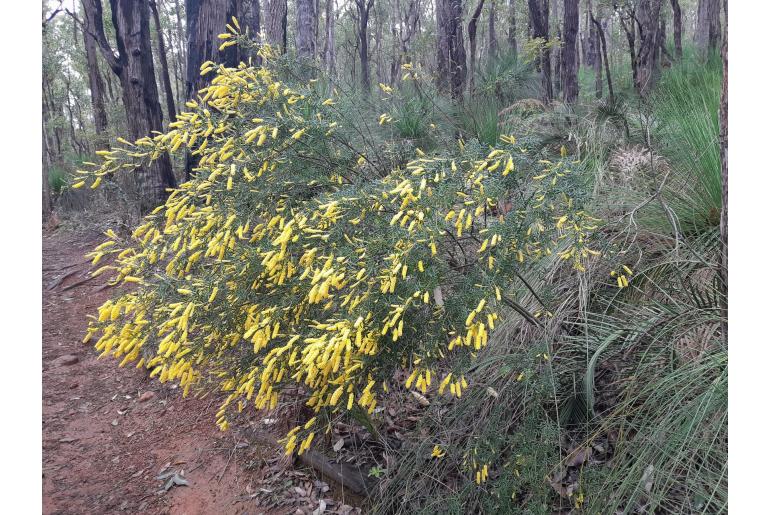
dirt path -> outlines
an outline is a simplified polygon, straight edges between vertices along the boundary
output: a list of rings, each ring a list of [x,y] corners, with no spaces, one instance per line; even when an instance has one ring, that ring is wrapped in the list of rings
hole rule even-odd
[[[100,242],[98,234],[81,236],[61,232],[43,236],[43,443],[43,513],[170,513],[174,514],[311,513],[318,507],[328,486],[275,461],[275,449],[262,449],[236,431],[221,433],[213,422],[218,405],[214,400],[182,399],[179,390],[150,379],[146,372],[132,368],[119,369],[113,358],[98,360],[92,346],[81,343],[87,323],[87,317],[112,294],[109,290],[98,291],[102,278],[74,287],[70,287],[86,277],[83,255]],[[190,486],[175,486],[164,492],[164,474],[178,472]],[[294,500],[278,493],[294,490]],[[327,499],[323,504],[331,509],[335,502]],[[277,493],[274,484],[279,481],[283,490]]]

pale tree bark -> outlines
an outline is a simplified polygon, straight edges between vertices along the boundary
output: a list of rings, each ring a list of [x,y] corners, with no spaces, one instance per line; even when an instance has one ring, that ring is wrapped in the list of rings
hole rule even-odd
[[[358,49],[361,72],[361,86],[363,95],[369,95],[371,87],[368,44],[369,40],[368,31],[368,24],[370,12],[373,5],[374,0],[354,0],[357,13],[357,35],[359,44]]]
[[[94,126],[96,137],[95,144],[98,150],[109,149],[109,142],[107,130],[108,122],[104,98],[105,94],[105,85],[100,72],[98,61],[98,50],[95,40],[84,30],[83,35],[86,58],[91,104],[92,109]]]
[[[269,44],[277,49],[282,53],[286,52],[287,40],[287,0],[267,0],[267,14],[265,18],[265,28],[267,40]]]
[[[437,26],[437,46],[438,82],[439,88],[450,93],[453,98],[461,100],[466,79],[467,72],[462,19],[462,0],[437,0],[436,4]]]
[[[671,0],[673,19],[674,42],[675,52],[676,59],[681,59],[683,54],[682,45],[682,11],[678,0]]]
[[[530,24],[532,28],[532,34],[533,38],[541,38],[547,43],[549,39],[549,9],[548,0],[528,0]],[[553,100],[553,89],[551,73],[551,64],[550,51],[546,46],[540,53],[539,65],[541,74],[542,94],[544,102],[549,103]]]
[[[564,44],[562,52],[564,101],[568,104],[574,104],[577,100],[579,91],[577,71],[577,58],[578,54],[577,41],[579,22],[578,0],[564,0],[564,8],[563,15],[564,21],[563,26]]]
[[[174,101],[174,97],[170,79],[166,48],[156,0],[150,0],[149,3],[155,25],[158,41],[158,47],[159,59],[161,67],[161,76],[166,100],[167,110],[169,121],[173,122],[176,118],[176,109]]]
[[[335,23],[334,0],[326,0],[325,25],[324,56],[324,61],[326,70],[330,77],[335,77],[336,73],[336,52]]]
[[[315,46],[316,42],[314,31],[316,21],[315,0],[297,0],[297,28],[296,41],[298,58],[311,61],[315,58],[316,50]]]
[[[496,29],[497,5],[497,0],[491,0],[489,8],[488,29],[488,56],[490,61],[496,58],[498,54],[499,45],[498,43]]]
[[[150,135],[154,131],[162,131],[162,114],[155,76],[150,35],[149,7],[146,0],[110,0],[117,50],[113,50],[107,40],[102,20],[102,0],[85,0],[86,14],[86,29],[98,44],[103,56],[121,82],[123,103],[126,111],[127,125],[130,138],[137,139]],[[164,201],[167,195],[166,189],[177,186],[168,154],[164,153],[152,162],[134,171],[139,197],[139,212],[145,213]]]
[[[476,63],[477,55],[477,31],[478,21],[482,12],[485,0],[479,0],[471,16],[468,26],[469,52],[469,61],[468,82],[470,94],[473,94],[475,86]]]
[[[516,0],[509,0],[508,15],[508,33],[507,38],[508,46],[515,59],[518,53],[516,35]]]

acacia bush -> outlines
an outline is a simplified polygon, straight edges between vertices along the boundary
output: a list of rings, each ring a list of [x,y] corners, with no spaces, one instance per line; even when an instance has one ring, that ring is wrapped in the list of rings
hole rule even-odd
[[[591,236],[599,222],[584,210],[579,163],[567,157],[566,149],[549,161],[512,136],[503,136],[495,147],[460,141],[447,152],[428,155],[420,150],[403,165],[385,171],[352,143],[355,139],[335,96],[327,96],[315,81],[300,82],[278,76],[270,48],[262,47],[262,67],[242,64],[234,69],[206,62],[200,72],[216,74],[211,82],[164,133],[131,142],[122,139],[109,151],[100,152],[101,162],[82,172],[76,186],[97,187],[105,175],[131,170],[165,153],[191,152],[198,161],[191,180],[182,184],[136,228],[127,242],[113,233],[90,254],[94,264],[113,258],[94,273],[112,272],[114,283],[134,285],[100,307],[90,323],[86,340],[94,338],[99,352],[147,369],[162,382],[177,381],[187,396],[214,386],[227,393],[216,420],[220,428],[227,429],[231,410],[276,408],[288,395],[299,395],[317,415],[288,432],[284,441],[287,453],[305,451],[332,416],[351,412],[361,418],[373,413],[383,392],[395,386],[394,372],[406,369],[405,387],[461,397],[470,386],[464,374],[506,313],[516,312],[534,324],[548,314],[528,311],[507,294],[533,264],[551,255],[580,271],[598,252],[591,248]],[[232,26],[223,45],[248,43]],[[475,476],[480,483],[489,473],[485,470]]]

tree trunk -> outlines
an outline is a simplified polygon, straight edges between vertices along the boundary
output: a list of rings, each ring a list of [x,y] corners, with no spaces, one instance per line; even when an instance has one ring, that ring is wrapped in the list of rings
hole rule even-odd
[[[297,0],[297,25],[296,44],[298,57],[308,61],[312,61],[316,53],[314,30],[316,13],[314,4],[316,0]]]
[[[577,101],[579,91],[577,71],[577,40],[579,21],[578,0],[564,0],[564,10],[563,12],[564,24],[563,32],[564,36],[564,43],[562,55],[563,67],[564,72],[563,77],[564,99],[565,103],[572,104]]]
[[[369,62],[368,39],[368,22],[370,13],[374,0],[355,0],[358,20],[357,35],[359,42],[358,48],[361,71],[361,83],[362,93],[368,97],[371,88]]]
[[[680,5],[678,0],[671,0],[671,4],[673,13],[673,23],[674,37],[675,55],[677,59],[681,60],[683,52],[682,47],[682,14]]]
[[[267,14],[265,22],[265,28],[268,43],[282,53],[286,52],[287,40],[287,0],[268,0],[267,5]]]
[[[462,22],[462,0],[437,0],[436,5],[437,24],[438,72],[438,83],[441,90],[449,92],[454,99],[462,99],[467,73]]]
[[[611,104],[614,104],[615,100],[614,93],[609,65],[607,47],[604,29],[600,22],[591,13],[591,21],[596,26],[599,37],[601,52],[600,61],[604,62],[605,73],[607,82],[609,99]]]
[[[516,0],[509,0],[508,20],[509,24],[508,31],[508,35],[507,39],[509,48],[515,59],[517,56],[516,23]]]
[[[491,0],[489,9],[488,32],[488,58],[490,62],[498,56],[498,44],[496,30],[496,0]]]
[[[195,99],[199,91],[208,85],[209,81],[213,78],[212,74],[200,76],[200,66],[207,61],[221,62],[224,66],[235,67],[238,63],[238,55],[235,46],[229,47],[223,52],[218,51],[218,34],[223,33],[232,16],[239,17],[242,5],[239,0],[186,0],[185,9],[187,24],[187,75],[185,83],[185,100]],[[186,181],[191,177],[192,169],[197,165],[197,159],[188,151],[185,156],[185,168],[184,173]]]
[[[727,319],[728,311],[727,305],[728,291],[728,6],[727,0],[724,0],[723,6],[725,17],[725,24],[722,44],[723,78],[720,105],[720,150],[722,181],[722,207],[720,221],[720,233],[722,249],[720,272],[723,297],[722,330],[722,335],[725,345],[727,345],[728,327]]]
[[[548,0],[528,0],[529,10],[529,18],[532,29],[532,34],[533,38],[541,38],[547,43],[549,39],[549,9]],[[542,90],[542,98],[545,103],[550,103],[553,99],[553,88],[551,75],[550,50],[547,45],[541,50],[539,63],[540,67]]]
[[[637,81],[636,88],[640,95],[646,96],[655,84],[658,75],[659,35],[660,26],[659,22],[662,0],[639,0],[638,23],[640,27],[639,47],[637,55]]]
[[[161,76],[166,99],[167,111],[170,123],[176,120],[176,109],[174,101],[173,91],[170,78],[166,53],[166,49],[159,15],[157,5],[155,0],[150,0],[149,3],[155,25],[158,41],[158,49],[161,68]]]
[[[468,75],[469,93],[473,94],[475,83],[477,48],[477,31],[478,21],[482,11],[485,0],[479,0],[476,7],[471,16],[468,26],[469,50],[469,70]]]
[[[335,25],[334,0],[327,0],[326,3],[325,37],[324,48],[324,61],[328,75],[333,78],[336,73],[336,51],[335,47],[336,43],[335,36]]]
[[[185,88],[185,99],[193,99],[198,91],[207,85],[213,76],[209,75],[200,76],[200,65],[209,60],[220,63],[228,67],[237,67],[239,59],[237,46],[228,47],[222,52],[218,51],[219,44],[218,35],[226,31],[226,25],[231,22],[232,17],[239,18],[242,12],[242,5],[241,0],[186,0],[185,7],[187,26],[187,74]]]
[[[721,28],[720,27],[720,5],[719,0],[699,0],[698,4],[697,15],[696,35],[695,39],[696,45],[703,54],[716,50],[719,44]]]
[[[98,51],[95,40],[84,30],[83,35],[86,58],[90,94],[96,137],[95,144],[98,150],[109,149],[109,142],[107,129],[108,123],[104,99],[105,93],[105,85],[99,70],[98,59]],[[87,27],[91,24],[86,20]]]
[[[138,139],[149,135],[154,131],[162,131],[162,112],[159,100],[151,47],[149,13],[147,1],[127,0],[111,0],[112,13],[119,53],[120,66],[117,72],[123,91],[123,103],[126,111],[128,130],[131,138]],[[151,163],[136,170],[136,174],[140,198],[139,205],[140,212],[146,213],[164,201],[167,195],[166,189],[175,187],[176,183],[168,154],[164,153]]]
[[[51,214],[52,208],[52,199],[50,189],[49,177],[51,166],[50,154],[48,146],[48,140],[46,135],[45,118],[44,116],[41,127],[42,141],[42,196],[42,211],[43,221],[45,222]]]
[[[104,32],[101,0],[84,0],[88,23],[88,33],[94,38],[107,62],[120,81],[129,137],[133,139],[139,139],[162,129],[162,113],[158,96],[150,39],[149,7],[147,1],[110,0],[117,52],[110,47]],[[137,187],[139,212],[145,213],[164,201],[167,195],[166,189],[177,186],[169,157],[165,152],[154,161],[137,169],[134,174]]]
[[[553,85],[554,97],[559,97],[563,87],[563,74],[564,74],[562,58],[563,48],[563,39],[562,28],[559,22],[559,14],[558,7],[561,0],[552,0],[552,4],[550,7],[549,20],[549,31],[552,24],[554,28],[556,39],[560,41],[560,45],[556,46],[552,52],[553,74]]]

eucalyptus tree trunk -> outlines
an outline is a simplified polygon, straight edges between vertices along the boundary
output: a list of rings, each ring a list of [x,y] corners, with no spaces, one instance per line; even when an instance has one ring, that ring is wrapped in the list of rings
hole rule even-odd
[[[499,46],[496,31],[496,18],[497,14],[496,9],[496,0],[491,0],[489,9],[488,30],[488,56],[490,61],[496,58],[498,54],[498,50]]]
[[[598,57],[601,63],[603,60],[607,84],[610,103],[613,104],[615,100],[614,93],[609,65],[607,46],[604,28],[600,21],[596,19],[591,12],[591,21],[596,27],[599,37],[601,53]]]
[[[326,3],[324,53],[324,61],[327,73],[332,77],[334,77],[336,73],[336,53],[335,44],[336,46],[335,28],[334,0],[327,0]]]
[[[84,30],[83,35],[86,58],[88,78],[94,126],[96,137],[95,143],[97,150],[108,149],[109,145],[108,132],[107,133],[108,122],[105,104],[105,85],[100,72],[98,61],[98,50],[95,40]]]
[[[507,38],[508,46],[515,59],[518,53],[516,35],[516,0],[509,0],[508,13],[508,33]]]
[[[706,53],[716,50],[719,45],[721,28],[720,25],[720,4],[719,0],[699,0],[697,11],[697,20],[695,40],[697,46],[702,53]]]
[[[562,0],[552,0],[549,16],[551,25],[555,28],[555,35],[561,44],[554,48],[551,55],[553,66],[553,78],[552,76],[554,97],[558,97],[563,88],[563,75],[564,73],[562,60],[563,48],[563,40],[562,27],[559,21],[559,5]]]
[[[316,54],[314,29],[315,25],[315,0],[297,0],[297,18],[296,39],[297,53],[299,58],[309,61],[313,60]]]
[[[659,70],[658,70],[660,15],[662,0],[640,0],[639,4],[637,24],[639,25],[639,46],[637,56],[637,90],[643,97],[648,94],[656,82]]]
[[[218,35],[226,31],[226,25],[231,22],[231,17],[242,18],[242,4],[240,0],[186,0],[185,9],[187,24],[187,55],[185,93],[185,99],[195,99],[199,91],[208,85],[209,81],[213,78],[212,74],[201,76],[200,67],[206,61],[218,62],[229,67],[237,66],[239,57],[237,48],[233,46],[227,48],[222,52],[218,51],[219,44]],[[193,169],[197,164],[197,159],[187,151],[185,158],[185,179],[190,179]]]
[[[437,26],[437,44],[438,84],[439,88],[450,93],[453,98],[461,100],[467,73],[462,22],[462,0],[437,0],[436,4]]]
[[[158,10],[156,0],[150,0],[149,3],[154,21],[158,42],[159,59],[161,66],[161,76],[166,100],[167,110],[169,121],[173,122],[176,118],[176,107],[174,101],[174,97],[170,79],[166,48]]]
[[[532,31],[533,38],[541,38],[547,43],[549,39],[549,9],[548,0],[528,0],[529,12],[529,20]],[[539,64],[540,68],[542,89],[542,98],[545,103],[550,103],[553,99],[553,89],[551,73],[551,52],[546,45],[540,52]]]
[[[86,15],[87,30],[97,43],[105,59],[119,79],[122,89],[123,104],[126,112],[127,126],[130,138],[139,139],[162,129],[162,114],[155,75],[150,36],[149,7],[147,0],[110,0],[117,52],[112,49],[105,35],[101,0],[84,0]],[[154,161],[137,169],[134,173],[138,196],[138,206],[140,213],[146,213],[164,201],[167,195],[166,189],[177,186],[168,154],[164,153]]]
[[[368,24],[370,12],[373,5],[374,0],[354,0],[357,12],[357,35],[359,43],[358,49],[361,72],[361,84],[362,92],[365,96],[369,95],[371,87],[368,44],[369,40],[368,33]]]
[[[577,58],[578,54],[577,41],[579,22],[578,0],[564,0],[563,23],[564,46],[562,48],[563,76],[563,80],[564,102],[571,105],[577,101],[579,91],[578,80]]]
[[[241,18],[242,5],[240,0],[186,0],[185,5],[187,24],[187,72],[185,92],[186,99],[193,99],[199,90],[206,86],[211,79],[211,75],[200,76],[200,68],[203,63],[210,60],[231,67],[237,66],[239,57],[236,46],[230,46],[221,52],[218,50],[220,42],[218,35],[226,31],[226,25],[230,23],[232,17]]]
[[[483,7],[485,0],[479,0],[471,16],[468,26],[469,52],[469,64],[468,81],[470,94],[473,94],[475,82],[477,51],[477,31],[478,21],[482,12]]]
[[[267,15],[265,21],[265,28],[268,43],[282,53],[286,52],[287,40],[287,0],[267,0]]]
[[[683,52],[682,47],[682,12],[679,4],[679,0],[671,0],[673,19],[673,29],[675,53],[676,58],[681,60]]]

